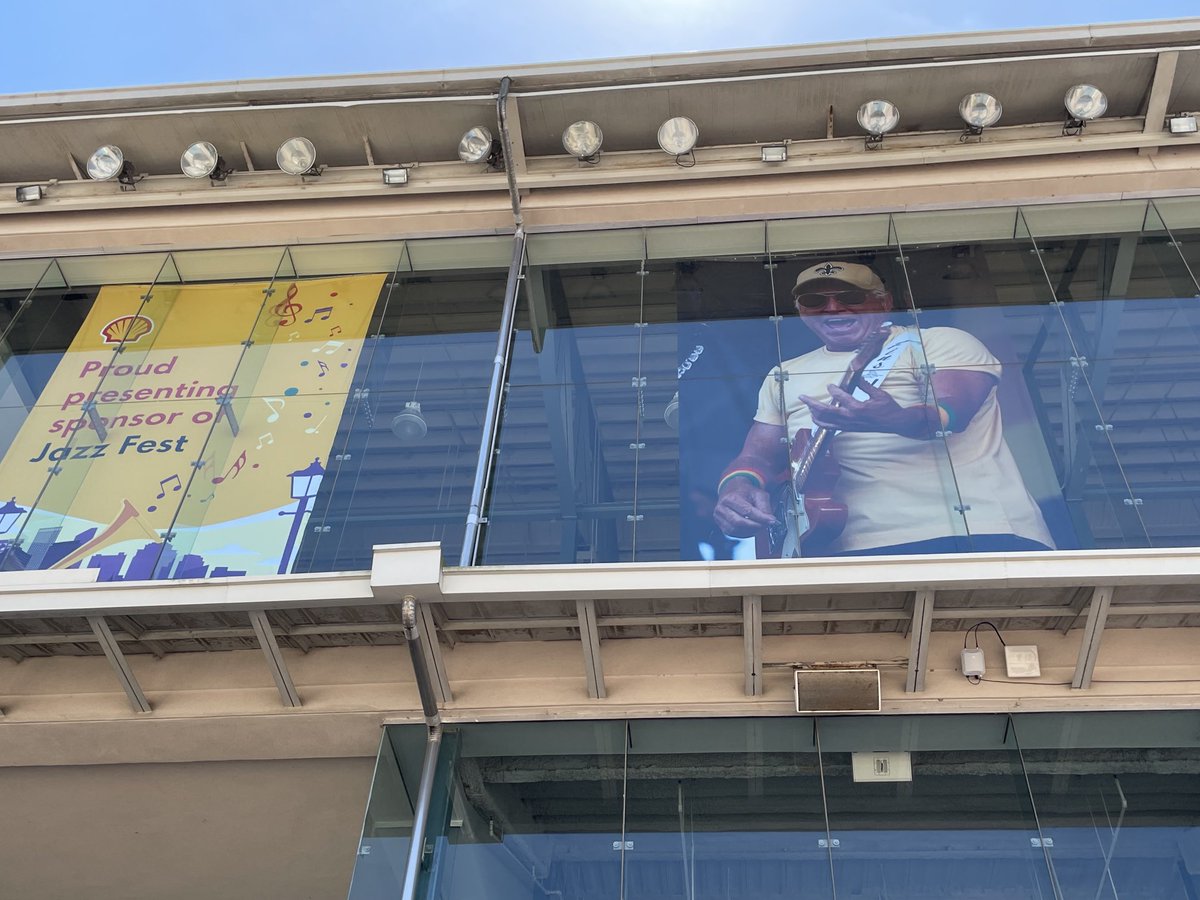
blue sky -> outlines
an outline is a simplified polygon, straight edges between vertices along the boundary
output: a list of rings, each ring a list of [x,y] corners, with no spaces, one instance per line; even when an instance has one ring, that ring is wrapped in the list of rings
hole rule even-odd
[[[1143,0],[1139,3],[1021,0],[999,3],[928,0],[905,5],[886,0],[540,0],[328,0],[213,0],[185,4],[172,0],[119,0],[108,5],[86,0],[6,0],[5,41],[0,56],[0,94],[269,77],[511,65],[603,57],[819,42],[891,36],[1184,17],[1197,14],[1196,0]]]

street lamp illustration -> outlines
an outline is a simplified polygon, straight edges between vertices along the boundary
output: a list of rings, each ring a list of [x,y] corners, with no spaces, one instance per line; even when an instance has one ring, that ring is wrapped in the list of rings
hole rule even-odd
[[[5,534],[13,529],[19,519],[28,510],[15,504],[15,496],[0,507],[0,535]]]
[[[298,500],[294,510],[282,510],[277,515],[294,517],[281,557],[278,574],[286,574],[289,566],[303,520],[309,509],[310,504],[317,495],[322,478],[326,470],[321,466],[318,456],[305,468],[290,473],[292,498]]]

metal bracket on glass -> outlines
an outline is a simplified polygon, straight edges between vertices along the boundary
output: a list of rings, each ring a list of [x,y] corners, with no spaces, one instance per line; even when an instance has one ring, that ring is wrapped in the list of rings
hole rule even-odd
[[[627,522],[638,522],[643,521],[644,517],[642,514],[632,515],[634,514],[627,514],[626,519]]]
[[[972,508],[970,505],[956,505],[952,508],[961,514],[964,514]]]
[[[51,476],[61,474],[62,468],[57,465],[53,465],[47,469]]]
[[[224,416],[228,421],[232,436],[237,437],[240,430],[235,414],[232,407],[231,398],[227,395],[218,398],[217,403],[218,407],[217,420]]]
[[[1087,358],[1081,355],[1079,356],[1075,356],[1069,357],[1069,361],[1072,367],[1082,369],[1087,368],[1089,364]]]
[[[922,377],[927,379],[932,377],[936,370],[936,366],[929,364],[923,364],[918,367]]]
[[[777,370],[771,374],[776,382],[783,382],[789,380],[789,373],[785,370]]]
[[[348,453],[344,454],[334,454],[334,460],[338,462],[348,461],[352,459],[352,455]]]
[[[1135,507],[1139,507],[1143,505],[1143,498],[1124,498],[1123,502],[1125,506]]]
[[[277,291],[273,287],[269,287],[262,290],[263,293],[266,298],[270,298]]]
[[[140,295],[139,298],[141,300],[147,302],[153,299],[153,292],[147,292],[147,293]]]
[[[631,851],[634,849],[634,841],[612,841],[612,849],[615,851],[622,851],[620,850]]]
[[[768,321],[779,323],[783,320],[783,315],[773,315],[768,317]]]
[[[635,388],[645,388],[647,385],[647,380],[645,376],[633,376],[631,379],[631,386]]]
[[[635,328],[644,328],[648,326],[648,322],[638,322],[633,324]]]
[[[644,266],[638,270],[635,274],[640,277],[644,277],[648,275],[649,271],[644,268]]]
[[[1114,426],[1110,424],[1098,424],[1094,426],[1096,431],[1104,433],[1112,432]]]
[[[896,262],[905,263],[909,261],[910,257],[905,255],[900,255],[893,258]]]
[[[356,401],[365,399],[369,397],[369,388],[356,388],[352,394],[352,399]]]
[[[1054,843],[1053,838],[1047,837],[1045,838],[1030,838],[1031,846],[1033,848],[1054,848]]]
[[[86,415],[91,425],[96,432],[101,441],[107,440],[108,432],[104,425],[103,419],[99,415],[96,408],[96,403],[94,399],[87,399],[81,405],[81,409]]]
[[[629,444],[629,449],[634,450],[644,450],[647,445],[643,442],[634,442]]]
[[[840,839],[828,839],[822,838],[818,840],[818,845],[820,849],[839,848],[840,846]]]
[[[331,532],[331,526],[327,525],[322,526],[318,525],[312,527],[312,533],[319,534],[323,534]]]

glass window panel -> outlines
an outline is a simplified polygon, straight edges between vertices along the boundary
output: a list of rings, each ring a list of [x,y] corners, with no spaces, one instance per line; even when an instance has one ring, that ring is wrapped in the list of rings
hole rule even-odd
[[[663,259],[756,255],[761,256],[766,253],[764,224],[759,221],[729,224],[697,225],[645,229],[645,234],[647,258],[652,260]]]
[[[1029,230],[1035,238],[1095,236],[1139,232],[1145,220],[1147,201],[1141,200],[1115,201],[1022,207],[1022,214]]]
[[[187,283],[251,280],[269,281],[278,270],[283,249],[279,247],[262,247],[209,250],[179,251],[172,254],[175,264],[182,280]]]
[[[768,242],[771,253],[776,255],[794,252],[824,250],[837,251],[888,246],[890,239],[890,218],[887,214],[787,220],[773,220],[768,223]]]
[[[457,754],[452,746],[444,749],[442,775],[434,791],[438,801],[431,813],[429,840],[433,847],[424,895],[449,900],[483,897],[618,897],[623,872],[622,811],[626,742],[624,721],[463,726]]]
[[[642,229],[593,232],[585,232],[550,234],[531,234],[527,242],[527,259],[530,266],[546,266],[570,263],[637,261],[644,256],[645,240]]]
[[[408,242],[407,249],[413,271],[449,270],[487,268],[507,268],[511,261],[513,244],[513,238],[506,236],[419,240]]]
[[[168,253],[148,253],[81,257],[59,257],[58,262],[65,279],[71,286],[130,284],[150,284],[158,278],[168,258]]]
[[[1122,897],[1152,896],[1169,900],[1188,900],[1196,896],[1195,836],[1200,825],[1200,748],[1196,742],[1193,713],[1155,712],[1138,714],[1114,713],[1014,717],[1043,834],[1053,842],[1049,853],[1064,900],[1117,900]]]
[[[1005,715],[992,716],[823,718],[818,721],[832,849],[836,896],[913,896],[994,894],[998,896],[1054,896],[1019,749]]]
[[[964,244],[979,241],[1010,240],[1015,236],[1017,224],[1015,208],[984,209],[898,213],[893,215],[893,226],[900,242],[907,247],[914,247],[921,244],[938,243]]]
[[[1195,296],[1200,297],[1200,198],[1188,197],[1157,199],[1151,202],[1152,212],[1148,219],[1156,228],[1161,220],[1162,227],[1168,230],[1187,265],[1192,279],[1198,286]]]
[[[48,303],[31,302],[24,311],[39,343],[56,351],[42,356],[32,384],[24,378],[23,385],[37,402],[20,404],[22,425],[6,455],[0,478],[29,510],[6,565],[16,568],[102,567],[90,560],[115,547],[132,541],[157,545],[155,516],[144,517],[151,483],[167,474],[153,475],[141,461],[143,453],[169,453],[167,468],[174,468],[174,457],[185,453],[186,433],[174,429],[174,420],[184,416],[176,399],[189,391],[188,385],[174,381],[177,355],[168,356],[171,338],[166,326],[179,288],[167,284],[104,286],[95,298],[54,290]],[[118,404],[161,396],[160,389],[174,402],[138,405],[139,414],[117,417]],[[118,577],[121,567],[103,561],[103,578]],[[9,331],[15,338],[22,333],[21,315]],[[158,257],[162,272],[174,273],[166,257]],[[61,307],[61,319],[48,320],[46,313]],[[158,378],[156,388],[145,388],[147,381]]]
[[[54,264],[54,260],[42,259],[0,260],[0,291],[6,292],[27,292],[43,282],[48,268]]]
[[[311,277],[331,275],[375,273],[403,270],[407,265],[403,241],[382,241],[376,242],[292,246],[290,252],[298,277]]]

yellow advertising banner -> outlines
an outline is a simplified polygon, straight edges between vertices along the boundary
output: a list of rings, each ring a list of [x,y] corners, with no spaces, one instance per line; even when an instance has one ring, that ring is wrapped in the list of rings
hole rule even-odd
[[[100,569],[100,580],[202,577],[289,572],[321,481],[384,275],[267,283],[104,287],[0,464],[0,491],[28,513],[3,536],[10,549],[6,568],[58,568],[81,565]]]

